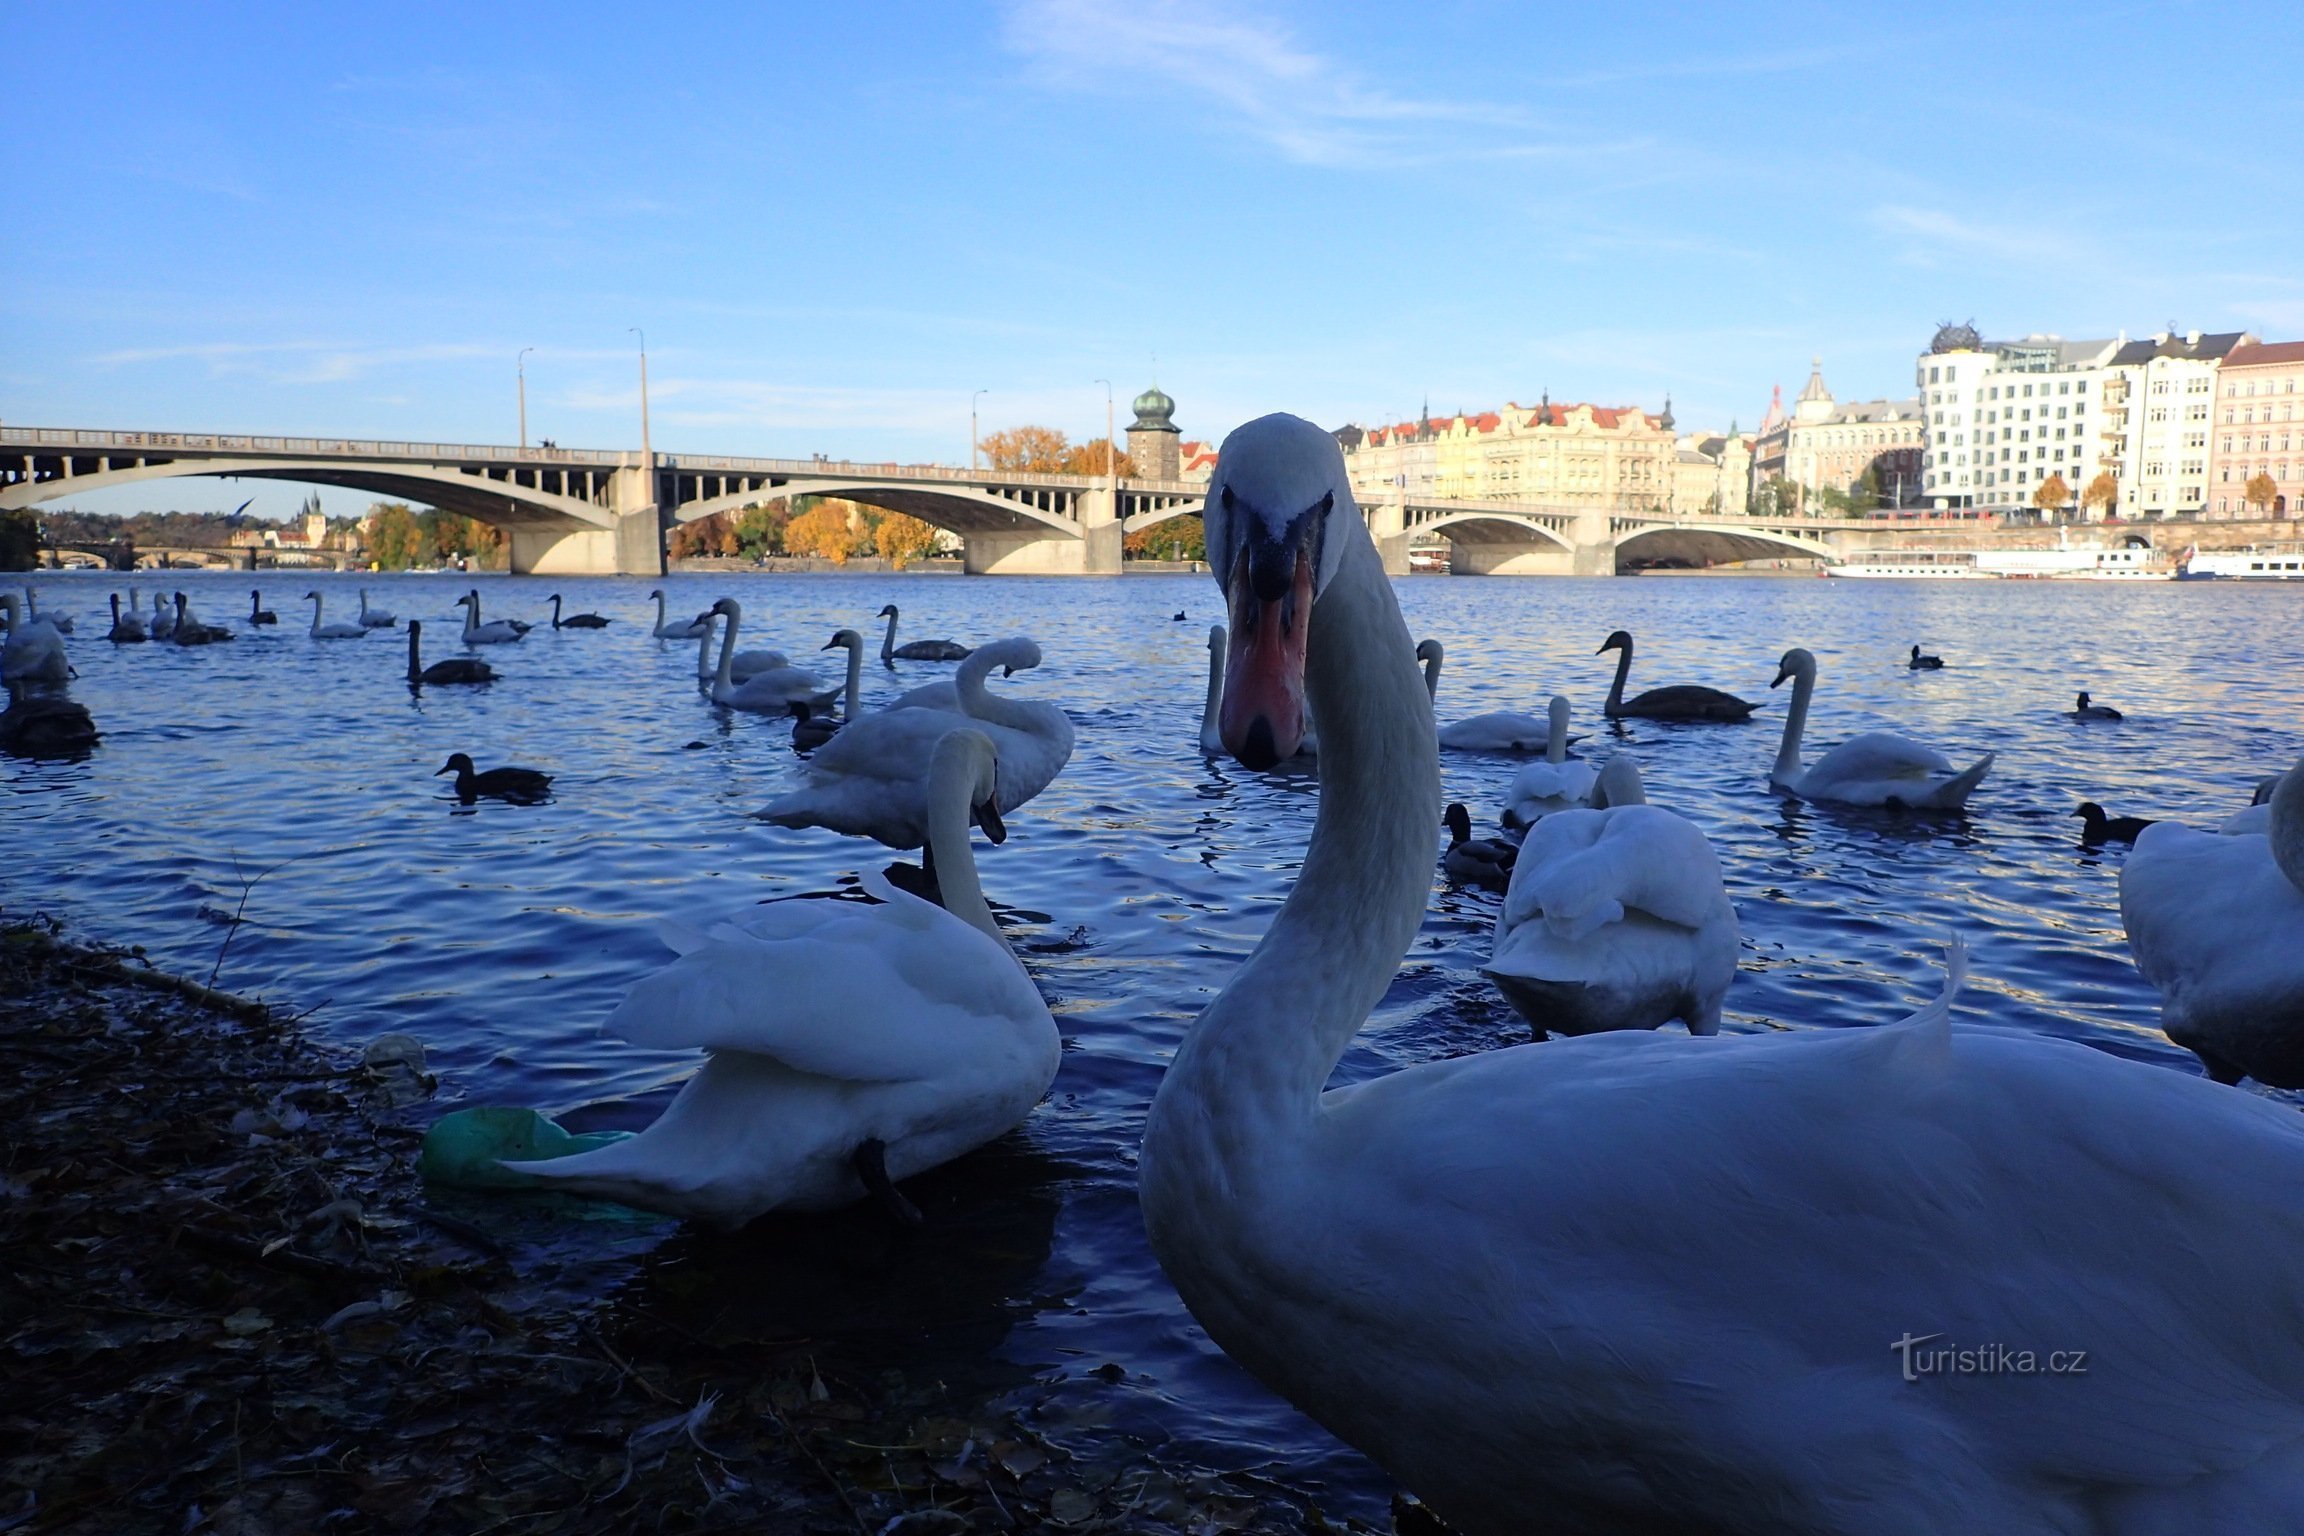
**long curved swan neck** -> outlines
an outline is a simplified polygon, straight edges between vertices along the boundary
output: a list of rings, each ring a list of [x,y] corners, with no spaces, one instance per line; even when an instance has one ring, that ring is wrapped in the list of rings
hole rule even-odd
[[[931,852],[941,905],[951,914],[1008,947],[982,891],[969,833],[970,800],[975,786],[975,764],[970,753],[939,753],[934,760],[927,813],[927,841]]]
[[[1189,1032],[1160,1088],[1159,1099],[1195,1107],[1165,1118],[1155,1104],[1147,1152],[1168,1135],[1189,1138],[1195,1145],[1173,1149],[1197,1168],[1224,1167],[1226,1179],[1252,1179],[1271,1143],[1299,1137],[1318,1112],[1319,1096],[1343,1050],[1387,990],[1422,920],[1430,888],[1431,833],[1441,814],[1436,728],[1397,601],[1367,534],[1355,518],[1339,516],[1327,536],[1345,541],[1337,570],[1311,612],[1305,688],[1321,732],[1319,809],[1298,883],[1259,946]]]
[[[889,604],[886,609],[887,621],[881,651],[881,659],[884,665],[893,667],[895,639],[899,615],[895,605]]]
[[[1815,681],[1815,668],[1811,660],[1797,667],[1793,679],[1793,693],[1772,775],[1778,782],[1796,779],[1802,772],[1801,747]]]
[[[857,718],[860,702],[863,648],[863,639],[852,631],[846,631],[848,638],[842,644],[848,655],[841,710],[843,721]]]
[[[1549,721],[1546,756],[1548,762],[1557,765],[1565,763],[1567,758],[1568,732],[1571,710],[1570,702],[1563,696],[1555,695],[1550,702],[1548,710]]]
[[[1429,638],[1418,647],[1423,653],[1423,680],[1428,702],[1435,702],[1443,664],[1444,650],[1440,641]]]
[[[411,619],[408,634],[408,655],[407,670],[409,682],[417,682],[421,680],[422,669],[420,659],[420,622]]]
[[[727,599],[724,607],[715,605],[724,615],[726,627],[715,674],[714,690],[716,695],[732,687],[732,669],[740,618],[740,608],[734,599]]]
[[[698,638],[699,649],[696,670],[699,680],[715,676],[710,654],[716,626],[716,613],[708,610]]]
[[[1019,644],[1013,640],[999,640],[979,646],[960,664],[955,679],[955,690],[963,712],[973,718],[1024,732],[1044,732],[1042,719],[1032,705],[992,694],[986,685],[987,674],[996,666],[1036,665],[1038,658],[1018,656]]]
[[[1208,640],[1209,656],[1206,691],[1201,726],[1202,739],[1205,743],[1216,729],[1223,682],[1227,633],[1224,625],[1211,626]]]
[[[2300,763],[2281,779],[2271,798],[2269,838],[2274,859],[2291,884],[2304,894],[2304,761]]]
[[[310,597],[315,605],[310,632],[317,636],[322,626],[322,618],[324,607],[324,599],[317,592]]]
[[[1614,714],[1621,706],[1633,657],[1633,646],[1628,636],[1619,648],[1619,659],[1610,690],[1604,705],[1604,714]]]

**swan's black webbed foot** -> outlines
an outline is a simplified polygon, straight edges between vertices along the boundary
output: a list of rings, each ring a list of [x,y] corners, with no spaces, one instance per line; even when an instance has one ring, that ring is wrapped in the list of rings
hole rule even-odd
[[[884,1158],[885,1144],[877,1138],[869,1138],[859,1144],[852,1155],[852,1163],[859,1177],[874,1200],[898,1222],[908,1228],[922,1225],[923,1218],[918,1208],[896,1189],[886,1170]]]

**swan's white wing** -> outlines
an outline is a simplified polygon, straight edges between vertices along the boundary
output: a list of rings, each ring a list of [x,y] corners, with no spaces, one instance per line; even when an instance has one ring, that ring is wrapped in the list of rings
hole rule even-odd
[[[1976,1460],[1995,1470],[1978,1485],[2066,1480],[2127,1486],[2234,1472],[2304,1440],[2304,1127],[2288,1108],[2064,1042],[1908,1026],[1693,1040],[1667,1035],[1598,1036],[1459,1058],[1327,1094],[1304,1227],[1273,1239],[1307,1243],[1332,1280],[1366,1283],[1369,1316],[1443,1296],[1463,1326],[1420,1329],[1419,1343],[1461,1346],[1421,1371],[1500,1384],[1508,1421],[1552,1423],[1555,1441],[1653,1449],[1661,1472],[1688,1459],[1827,1489],[1850,1456],[1901,1458],[1951,1475]],[[1940,1346],[2088,1351],[2087,1375],[1901,1378],[1896,1340],[1931,1335]],[[1353,1235],[1353,1252],[1318,1237],[1324,1229]]]
[[[2246,835],[2268,835],[2271,827],[2271,805],[2267,802],[2244,808],[2227,817],[2218,829],[2221,834],[2229,836]]]
[[[1563,802],[1581,802],[1588,796],[1596,777],[1596,770],[1589,764],[1579,761],[1568,761],[1556,764],[1538,760],[1520,768],[1504,794],[1506,807],[1554,807]]]
[[[1507,895],[1502,921],[1518,923],[1543,915],[1548,925],[1565,936],[1612,903],[1623,912],[1643,914],[1691,931],[1720,920],[1729,908],[1717,857],[1702,832],[1680,815],[1660,807],[1635,805],[1607,810],[1569,810],[1544,818],[1525,841]]]
[[[1454,750],[1528,752],[1542,752],[1548,747],[1550,731],[1549,720],[1524,713],[1499,711],[1486,713],[1439,727],[1437,739],[1442,747]]]
[[[1952,763],[1940,753],[1917,742],[1890,733],[1876,732],[1861,734],[1834,747],[1806,770],[1805,779],[1814,785],[1839,780],[1921,779],[1952,772]]]
[[[947,679],[911,688],[883,707],[887,711],[911,709],[933,709],[957,714],[963,712],[954,681]]]
[[[769,903],[710,928],[705,941],[635,986],[603,1027],[641,1046],[746,1052],[819,1076],[858,1082],[928,1079],[962,1068],[991,1032],[1007,1031],[1015,1019],[1045,1018],[1046,1006],[1006,947],[928,903],[893,892],[899,899],[872,905],[830,899]]]
[[[2171,1024],[2213,1028],[2220,1019],[2242,1028],[2269,1027],[2304,1016],[2304,896],[2280,872],[2267,837],[2205,833],[2164,821],[2141,832],[2120,874],[2120,904],[2132,955],[2140,972],[2162,995]]]

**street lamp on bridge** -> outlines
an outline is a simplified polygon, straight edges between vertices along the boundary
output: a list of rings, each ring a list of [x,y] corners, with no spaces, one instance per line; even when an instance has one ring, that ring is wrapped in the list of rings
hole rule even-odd
[[[979,457],[978,446],[979,440],[977,403],[983,394],[988,393],[988,389],[979,389],[971,396],[971,452],[970,469],[974,472],[979,466]]]
[[[525,356],[536,349],[532,346],[520,350],[516,362],[518,377],[519,419],[519,444],[524,451],[527,446],[525,407],[524,362]]]
[[[647,473],[651,506],[657,501],[649,423],[647,360],[644,330],[636,326],[627,329],[639,339],[640,396],[643,442],[643,464]]]

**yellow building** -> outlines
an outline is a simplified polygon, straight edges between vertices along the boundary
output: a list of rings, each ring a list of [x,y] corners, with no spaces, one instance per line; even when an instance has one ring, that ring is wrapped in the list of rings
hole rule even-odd
[[[1677,480],[1678,448],[1668,410],[1655,416],[1637,408],[1552,404],[1547,396],[1535,409],[1509,403],[1501,410],[1369,428],[1349,426],[1336,433],[1356,495],[1365,503],[1389,499],[1492,500],[1617,510],[1664,509],[1671,504]]]

